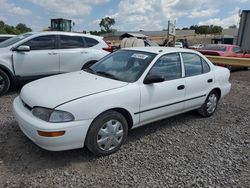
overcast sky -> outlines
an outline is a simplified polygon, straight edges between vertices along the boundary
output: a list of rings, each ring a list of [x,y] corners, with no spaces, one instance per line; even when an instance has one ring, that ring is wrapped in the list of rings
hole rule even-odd
[[[226,28],[227,27],[239,23],[239,10],[250,10],[250,0],[0,0],[0,20],[2,20],[8,24],[15,25],[18,23],[24,23],[35,31],[38,31],[48,27],[50,18],[60,17],[74,20],[75,24],[74,31],[91,30],[100,30],[99,25],[100,19],[106,16],[114,17],[116,21],[115,29],[126,31],[147,30],[161,30],[167,28],[167,21],[177,19],[177,27],[181,28],[196,24],[208,24],[219,25]]]

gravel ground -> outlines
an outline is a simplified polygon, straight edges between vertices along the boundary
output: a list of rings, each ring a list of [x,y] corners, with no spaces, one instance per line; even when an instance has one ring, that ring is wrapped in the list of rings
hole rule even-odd
[[[17,96],[19,89],[10,92],[6,95],[0,98],[0,187],[250,187],[250,75],[250,71],[239,71],[232,73],[231,77],[232,89],[230,94],[220,102],[216,113],[210,118],[202,118],[194,112],[187,113],[167,119],[130,131],[126,144],[116,153],[110,156],[99,158],[95,158],[91,153],[84,149],[60,152],[51,152],[41,149],[25,137],[19,129],[14,119],[11,108],[11,104],[15,96]]]

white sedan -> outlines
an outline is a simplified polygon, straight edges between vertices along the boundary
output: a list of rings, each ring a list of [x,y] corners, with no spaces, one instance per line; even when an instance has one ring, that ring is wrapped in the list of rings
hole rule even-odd
[[[225,68],[215,66],[204,56],[198,52],[186,49],[176,48],[152,47],[138,47],[120,50],[108,55],[98,62],[85,70],[46,78],[29,83],[22,88],[21,93],[14,101],[13,107],[16,119],[21,129],[31,140],[44,149],[55,151],[86,147],[96,155],[108,155],[118,150],[126,139],[129,130],[149,123],[191,110],[197,109],[200,114],[205,117],[211,116],[215,111],[219,100],[223,98],[230,91],[231,85],[229,81],[230,72]]]

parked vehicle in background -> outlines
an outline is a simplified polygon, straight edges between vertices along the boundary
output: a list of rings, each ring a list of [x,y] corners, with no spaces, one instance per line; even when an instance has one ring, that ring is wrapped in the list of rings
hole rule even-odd
[[[15,37],[17,35],[4,34],[0,34],[0,43],[11,38]]]
[[[138,47],[144,47],[155,46],[159,46],[158,44],[153,41],[146,39],[140,39],[132,37],[128,38],[126,38],[122,39],[120,46],[120,48]]]
[[[178,48],[183,48],[183,46],[182,42],[175,42],[175,47]]]
[[[227,57],[248,58],[250,58],[250,54],[248,53],[244,53],[243,50],[241,50],[239,46],[235,45],[221,44],[211,44],[204,46],[202,49],[198,50],[198,51],[204,55],[220,56]],[[243,67],[237,66],[231,66],[219,65],[229,68],[230,70],[232,69],[236,69],[241,68]]]
[[[31,80],[51,75],[52,75],[80,70],[85,66],[89,66],[97,61],[109,53],[110,48],[101,37],[76,33],[58,32],[41,32],[35,33],[31,32],[20,35],[0,43],[0,95],[6,92],[10,86],[22,81]]]
[[[216,56],[231,57],[246,58],[250,58],[250,54],[245,53],[241,50],[239,46],[235,45],[221,44],[210,44],[203,47],[203,48],[199,50],[199,52],[205,55],[212,55]]]
[[[202,44],[196,44],[189,47],[191,49],[200,49],[204,47],[204,45]]]
[[[45,149],[54,151],[81,148],[85,146],[96,155],[108,155],[118,150],[125,141],[129,130],[146,124],[191,110],[197,109],[200,114],[205,117],[209,117],[215,112],[219,100],[223,98],[230,90],[231,86],[229,79],[230,74],[228,69],[221,67],[215,66],[205,57],[196,51],[180,48],[152,47],[135,47],[117,51],[109,55],[90,67],[82,71],[46,78],[29,83],[22,88],[21,93],[14,101],[13,106],[16,119],[22,131],[34,142],[41,147]]]

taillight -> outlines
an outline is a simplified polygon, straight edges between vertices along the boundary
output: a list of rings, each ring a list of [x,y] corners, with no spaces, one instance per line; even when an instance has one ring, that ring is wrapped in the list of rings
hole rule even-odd
[[[104,50],[112,53],[113,51],[113,49],[111,45],[110,46],[111,42],[109,41],[105,41],[104,39],[105,43],[109,46],[108,47],[102,48]]]
[[[109,46],[105,48],[101,48],[104,50],[109,52],[113,52],[113,48],[110,46]]]

